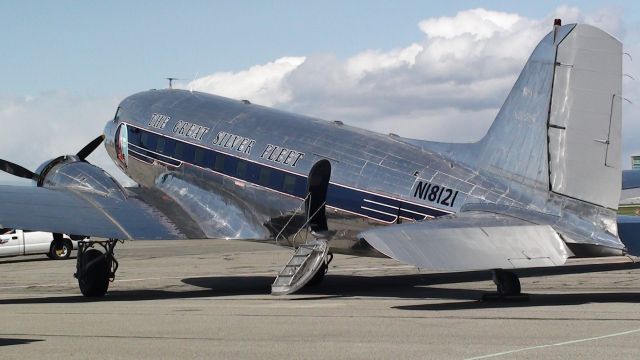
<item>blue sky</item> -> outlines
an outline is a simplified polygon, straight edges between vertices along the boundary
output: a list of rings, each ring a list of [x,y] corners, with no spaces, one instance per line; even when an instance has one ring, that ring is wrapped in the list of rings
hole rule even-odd
[[[281,57],[328,53],[345,58],[366,49],[390,49],[422,38],[417,24],[421,19],[439,16],[452,16],[460,10],[482,7],[492,10],[510,12],[533,18],[543,17],[561,4],[576,6],[586,12],[603,7],[618,9],[629,24],[637,22],[640,8],[637,1],[573,1],[569,2],[539,1],[333,1],[312,2],[292,1],[108,1],[26,1],[0,0],[1,41],[3,48],[0,64],[2,83],[0,93],[32,95],[41,91],[59,90],[92,95],[122,95],[149,88],[165,86],[164,76],[175,76],[189,79],[218,71],[236,71]]]
[[[640,80],[640,2],[636,1],[366,1],[330,1],[314,2],[288,1],[32,1],[0,0],[0,45],[0,123],[5,130],[0,132],[0,157],[33,169],[47,159],[75,152],[100,133],[122,99],[135,92],[167,86],[166,76],[182,78],[181,86],[336,121],[376,131],[430,140],[467,142],[477,140],[486,132],[534,45],[552,27],[553,17],[560,13],[566,22],[581,21],[597,25],[619,37],[636,61],[625,60],[624,71]],[[630,154],[640,153],[640,123],[636,120],[637,105],[625,105],[623,112],[623,165]],[[88,160],[112,173],[118,180],[128,183],[101,147]],[[624,96],[640,105],[640,84],[625,78]],[[441,36],[452,29],[437,24],[440,20],[467,31],[450,39]],[[0,183],[16,183],[19,179],[0,173]]]

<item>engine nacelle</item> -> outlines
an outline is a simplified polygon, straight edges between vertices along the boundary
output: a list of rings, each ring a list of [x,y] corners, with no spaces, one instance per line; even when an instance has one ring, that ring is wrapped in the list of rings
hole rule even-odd
[[[125,190],[106,172],[102,169],[87,162],[74,155],[65,155],[44,163],[40,166],[36,172],[39,176],[37,185],[41,187],[54,188],[72,188],[72,190],[96,193],[110,197],[116,197],[124,200],[126,196]]]

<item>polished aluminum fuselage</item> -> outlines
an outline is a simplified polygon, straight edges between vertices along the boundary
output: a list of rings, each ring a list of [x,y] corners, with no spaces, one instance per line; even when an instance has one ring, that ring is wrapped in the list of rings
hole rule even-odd
[[[118,159],[116,130],[124,123],[131,130],[190,144],[279,173],[306,178],[315,162],[326,159],[331,163],[330,186],[327,193],[327,217],[332,251],[364,255],[380,254],[357,236],[361,231],[375,226],[422,220],[458,212],[465,205],[487,203],[534,209],[559,218],[559,226],[570,227],[568,233],[594,233],[595,219],[601,215],[596,208],[585,209],[582,202],[552,193],[542,186],[498,175],[486,169],[474,169],[472,162],[449,156],[437,146],[421,146],[395,135],[384,135],[329,121],[288,113],[249,103],[197,92],[178,90],[152,90],[130,96],[121,103],[116,116],[105,128],[107,151],[117,164],[142,187],[160,190],[175,201],[199,228],[203,237],[274,241],[292,215],[302,217],[304,194],[280,191],[273,186],[239,177],[224,171],[186,161],[173,160],[130,146],[127,163]],[[283,245],[291,245],[296,228],[284,230]],[[569,211],[581,216],[565,216]],[[140,157],[139,152],[144,152],[150,156]]]

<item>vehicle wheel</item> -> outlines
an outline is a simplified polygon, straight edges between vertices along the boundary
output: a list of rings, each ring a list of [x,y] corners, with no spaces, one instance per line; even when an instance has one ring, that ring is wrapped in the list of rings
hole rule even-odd
[[[83,255],[84,267],[78,277],[78,281],[80,289],[83,295],[87,297],[101,297],[105,295],[108,289],[109,283],[109,263],[105,254],[96,249],[88,249]]]
[[[49,253],[46,255],[51,259],[60,260],[64,259],[68,259],[70,257],[73,246],[71,242],[67,240],[64,240],[61,249],[56,249],[55,242],[52,242],[51,245]]]

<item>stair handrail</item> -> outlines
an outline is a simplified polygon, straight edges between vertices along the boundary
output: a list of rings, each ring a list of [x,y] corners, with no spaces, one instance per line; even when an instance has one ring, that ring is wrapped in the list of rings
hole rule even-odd
[[[276,236],[275,240],[277,245],[280,237],[291,222],[293,219],[301,209],[306,203],[307,199],[311,200],[311,196],[312,194],[310,191],[305,198],[304,198],[302,203],[295,209],[293,213],[290,217],[289,219]],[[304,212],[307,213],[307,211]],[[307,220],[305,223],[306,224]]]
[[[294,235],[292,244],[295,250],[295,241],[299,233],[304,229],[308,231],[304,234],[308,236],[309,228],[308,230],[308,225],[310,221],[319,211],[325,207],[326,201],[326,199],[316,210],[311,216],[308,216],[305,222],[298,230]],[[305,243],[306,241],[306,236],[305,238]],[[308,203],[311,204],[311,202]],[[308,211],[305,212],[308,213]]]

